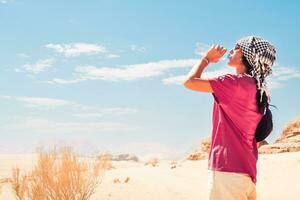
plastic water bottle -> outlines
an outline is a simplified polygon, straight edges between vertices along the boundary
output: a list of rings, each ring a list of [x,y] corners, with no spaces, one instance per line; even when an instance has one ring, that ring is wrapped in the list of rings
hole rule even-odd
[[[231,54],[229,53],[227,53],[226,58],[229,59]]]

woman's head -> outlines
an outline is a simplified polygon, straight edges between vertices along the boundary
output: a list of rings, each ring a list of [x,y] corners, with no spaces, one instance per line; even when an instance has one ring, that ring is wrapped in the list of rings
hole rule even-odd
[[[249,64],[253,69],[253,74],[255,77],[263,79],[258,83],[262,83],[265,78],[272,72],[272,67],[276,59],[276,49],[271,43],[264,39],[260,37],[252,36],[248,36],[240,39],[236,42],[235,49],[233,52],[237,51],[238,55],[240,59],[243,55]],[[243,62],[241,58],[240,60],[239,62]]]
[[[267,89],[266,82],[265,78],[272,72],[272,66],[276,58],[275,56],[276,52],[275,48],[272,44],[265,40],[259,37],[252,36],[248,36],[241,39],[236,43],[235,48],[230,51],[230,55],[228,65],[236,68],[240,72],[248,74],[255,78],[256,82],[257,90],[256,97],[259,111],[263,114],[262,118],[256,129],[255,137],[257,141],[261,141],[265,139],[271,132],[273,128],[272,114],[269,108],[270,104],[270,95]]]

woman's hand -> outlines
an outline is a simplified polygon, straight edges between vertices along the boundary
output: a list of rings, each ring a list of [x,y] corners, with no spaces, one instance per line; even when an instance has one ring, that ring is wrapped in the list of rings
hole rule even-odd
[[[226,53],[227,49],[220,45],[212,45],[210,49],[206,52],[205,56],[208,60],[208,61],[213,63],[217,63],[222,56]]]

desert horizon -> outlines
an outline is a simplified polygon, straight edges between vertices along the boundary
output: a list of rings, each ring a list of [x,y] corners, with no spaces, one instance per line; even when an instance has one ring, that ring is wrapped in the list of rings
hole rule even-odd
[[[127,161],[112,161],[113,168],[105,172],[102,182],[97,187],[91,199],[108,199],[112,200],[133,199],[172,199],[176,200],[191,199],[205,199],[207,194],[208,186],[208,180],[207,159],[194,161],[190,160],[178,161],[174,160],[164,161],[159,161],[153,165],[149,164],[147,165],[143,162]],[[287,152],[289,153],[265,154],[259,154],[258,164],[257,187],[257,195],[258,199],[266,200],[271,199],[277,200],[284,199],[297,199],[299,195],[298,187],[297,183],[300,177],[299,171],[300,165],[300,152]],[[6,182],[11,175],[13,166],[19,166],[24,170],[31,170],[35,156],[31,155],[0,155],[0,162],[2,163],[0,169],[0,180],[1,186],[0,199],[7,200],[13,200],[17,199],[14,194],[9,183]]]
[[[94,159],[102,160],[99,165],[101,173],[100,184],[95,185],[93,191],[88,199],[108,199],[112,200],[133,199],[175,199],[173,200],[203,199],[207,199],[208,181],[207,156],[210,148],[210,140],[206,138],[201,141],[197,150],[195,150],[181,159],[175,160],[171,160],[161,159],[153,157],[147,160],[138,158],[137,156],[124,153],[124,154],[115,155],[104,153],[94,156],[79,156],[70,149],[72,153],[67,155],[75,156],[78,161],[71,163],[72,159],[68,158],[61,162],[65,163],[60,170],[68,169],[64,173],[72,171],[69,165],[76,165],[81,161],[92,164]],[[257,198],[262,200],[291,199],[297,199],[299,195],[298,186],[300,163],[300,117],[289,122],[276,142],[272,144],[265,142],[258,144],[259,148],[259,157],[257,165]],[[7,200],[14,200],[19,198],[15,188],[22,188],[22,178],[24,173],[39,168],[37,163],[45,167],[44,162],[48,163],[51,158],[51,148],[44,150],[44,157],[41,161],[41,154],[37,152],[33,154],[0,154],[0,199]],[[20,175],[17,181],[13,182],[14,176],[14,170],[18,167]],[[64,154],[57,151],[57,158],[64,159]],[[31,199],[24,194],[23,198],[19,199]],[[32,185],[25,181],[25,187]],[[83,177],[89,177],[89,174],[83,174]],[[60,184],[63,179],[55,184]],[[45,155],[49,156],[45,161]],[[14,184],[20,185],[14,188]],[[67,184],[67,189],[71,186]],[[73,199],[69,197],[65,199]],[[55,174],[60,171],[52,173]]]

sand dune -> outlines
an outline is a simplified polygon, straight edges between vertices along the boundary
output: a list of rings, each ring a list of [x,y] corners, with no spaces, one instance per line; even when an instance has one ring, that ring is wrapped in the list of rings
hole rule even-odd
[[[170,200],[193,200],[205,199],[207,194],[207,181],[208,177],[207,164],[207,160],[192,161],[186,160],[177,162],[176,168],[171,169],[171,161],[162,161],[155,167],[150,165],[146,165],[142,162],[124,161],[113,161],[114,168],[106,172],[101,183],[92,199],[119,200],[151,200],[155,199]],[[270,154],[260,154],[258,165],[258,180],[257,187],[258,199],[263,200],[289,199],[290,200],[299,199],[300,193],[298,180],[300,180],[300,152],[290,152],[292,153]],[[11,168],[17,165],[25,169],[31,169],[35,155],[7,155],[0,155],[0,179],[11,177]],[[4,184],[1,189],[0,200],[11,200],[15,199],[8,184]]]

